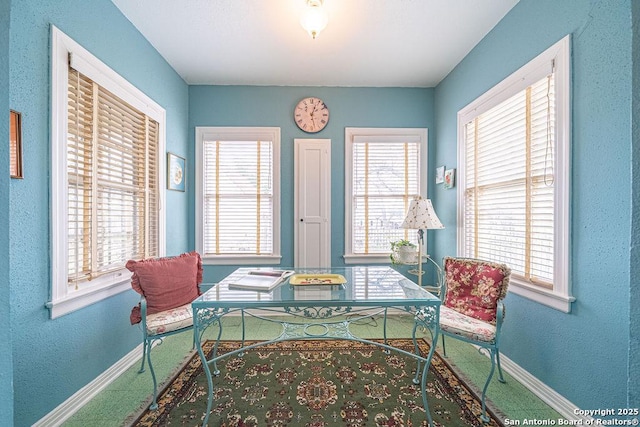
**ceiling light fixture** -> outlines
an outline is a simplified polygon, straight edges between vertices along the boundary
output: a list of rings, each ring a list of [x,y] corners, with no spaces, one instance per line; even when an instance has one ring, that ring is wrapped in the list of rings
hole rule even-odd
[[[326,26],[328,22],[328,16],[326,12],[323,8],[323,0],[306,0],[307,6],[303,12],[300,22],[303,28],[310,34],[314,40]]]

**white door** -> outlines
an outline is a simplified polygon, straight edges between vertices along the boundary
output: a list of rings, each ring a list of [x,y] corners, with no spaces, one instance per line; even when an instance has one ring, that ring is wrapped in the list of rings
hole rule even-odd
[[[330,159],[331,139],[294,139],[294,194],[294,266],[298,268],[327,268],[331,266],[331,238],[330,207],[331,169]]]

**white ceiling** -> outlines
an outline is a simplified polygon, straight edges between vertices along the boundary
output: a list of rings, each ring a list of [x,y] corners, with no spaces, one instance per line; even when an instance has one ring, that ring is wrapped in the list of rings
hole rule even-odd
[[[315,41],[300,27],[299,18],[306,0],[111,0],[188,84],[243,85],[399,87],[435,87],[503,17],[519,0],[323,0],[330,22]]]

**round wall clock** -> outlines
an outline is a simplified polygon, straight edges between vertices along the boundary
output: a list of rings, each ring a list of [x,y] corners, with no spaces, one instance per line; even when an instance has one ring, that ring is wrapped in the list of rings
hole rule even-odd
[[[320,99],[316,97],[307,97],[300,101],[295,108],[294,113],[294,120],[299,128],[304,131],[310,133],[315,133],[321,131],[327,124],[329,120],[329,110],[325,103]]]

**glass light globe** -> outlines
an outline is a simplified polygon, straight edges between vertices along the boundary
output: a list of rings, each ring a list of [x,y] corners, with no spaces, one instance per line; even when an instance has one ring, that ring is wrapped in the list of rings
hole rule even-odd
[[[328,22],[328,17],[326,11],[322,7],[320,2],[316,2],[310,1],[307,8],[304,11],[300,20],[302,26],[310,35],[314,40],[326,26]]]

